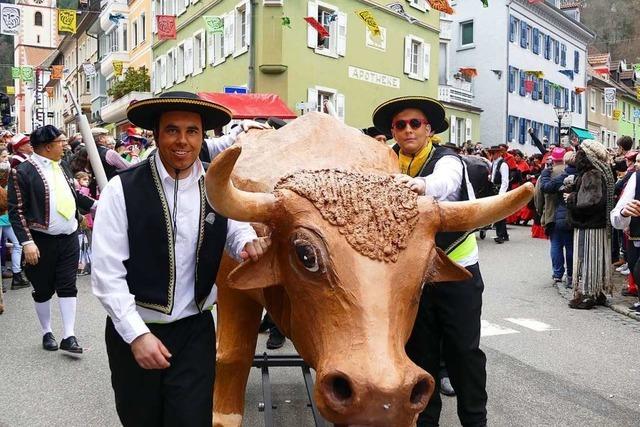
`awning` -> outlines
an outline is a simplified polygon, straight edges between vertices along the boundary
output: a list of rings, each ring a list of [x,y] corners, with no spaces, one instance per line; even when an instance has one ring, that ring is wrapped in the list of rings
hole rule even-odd
[[[286,106],[278,95],[265,93],[237,94],[232,94],[205,92],[201,92],[197,94],[203,99],[223,105],[231,110],[233,119],[249,119],[275,117],[283,119],[294,119],[298,116]]]
[[[575,127],[571,127],[571,131],[578,137],[580,141],[590,139],[596,139],[588,130],[580,128]]]

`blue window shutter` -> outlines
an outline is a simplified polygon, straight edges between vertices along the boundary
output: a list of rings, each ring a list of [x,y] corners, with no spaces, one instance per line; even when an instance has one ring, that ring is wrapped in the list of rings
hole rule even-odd
[[[513,139],[513,121],[514,117],[509,115],[508,118],[508,127],[507,140],[510,141]]]
[[[576,94],[577,99],[578,111],[579,114],[582,114],[582,94]]]
[[[527,48],[527,28],[528,28],[527,24],[523,21],[521,21],[521,32],[520,39],[521,37],[520,43],[522,48]]]
[[[525,81],[526,77],[525,72],[521,70],[519,73],[520,75],[519,89],[519,93],[521,96],[525,96],[526,95],[525,88]]]
[[[549,35],[545,35],[544,38],[544,57],[545,59],[549,59],[550,45],[550,37]]]
[[[570,92],[568,88],[564,88],[564,107],[565,109],[569,109],[570,107]]]
[[[559,41],[555,40],[554,41],[554,61],[557,65],[559,62]]]
[[[512,66],[509,66],[508,75],[508,89],[510,93],[514,92],[515,88],[515,75],[514,70]]]
[[[538,78],[534,76],[533,79],[533,90],[531,95],[531,99],[534,100],[538,100],[538,90],[539,82]]]
[[[544,124],[543,127],[543,135],[549,138],[549,126],[548,124]]]
[[[525,144],[526,132],[526,121],[524,118],[520,118],[519,121],[519,137],[518,142],[521,144]]]
[[[579,65],[580,59],[580,52],[578,51],[574,51],[574,71],[575,73],[579,73],[579,69],[580,69]]]
[[[510,42],[514,42],[515,40],[516,26],[516,22],[514,17],[512,16],[510,16],[509,38]]]
[[[532,47],[533,53],[538,54],[539,52],[539,30],[536,28],[534,28],[533,31],[533,36],[532,34],[533,40]]]
[[[575,112],[575,100],[576,102],[575,96],[575,92],[572,91],[571,94],[571,111],[574,112]]]
[[[549,84],[548,80],[545,79],[543,83],[543,99],[545,104],[548,104],[549,102]]]
[[[563,44],[561,46],[561,66],[566,67],[566,46],[567,45]]]

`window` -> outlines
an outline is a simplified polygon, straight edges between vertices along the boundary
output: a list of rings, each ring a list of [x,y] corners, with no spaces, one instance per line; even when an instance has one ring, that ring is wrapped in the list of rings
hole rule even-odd
[[[574,73],[579,73],[580,67],[580,52],[578,51],[574,51]]]
[[[128,50],[127,46],[128,42],[127,37],[128,39],[128,32],[126,22],[123,27],[123,50],[126,51]]]
[[[132,43],[131,41],[132,48],[135,48],[138,44],[138,22],[136,19],[132,24],[131,34],[132,38]]]
[[[559,51],[560,53],[559,42],[560,41],[554,40],[553,44],[554,52],[554,61],[557,65],[559,62],[559,58],[560,56]]]
[[[518,118],[513,116],[509,116],[508,121],[508,142],[510,142],[514,141],[515,134],[517,125],[517,122]]]
[[[614,104],[610,103],[606,103],[605,106],[606,116],[611,118],[612,116]]]
[[[193,37],[193,42],[194,74],[199,74],[205,67],[205,46],[204,33],[202,31],[196,32]]]
[[[316,53],[335,58],[346,55],[347,15],[334,6],[322,1],[308,1],[308,16],[316,17],[319,23],[329,31],[329,36],[325,38],[320,37],[317,32],[309,24],[307,27],[307,46],[314,49]]]
[[[460,24],[461,43],[461,47],[465,47],[473,45],[474,41],[473,26],[473,21],[468,21]]]
[[[176,57],[175,59],[177,64],[176,79],[176,83],[179,83],[185,80],[184,60],[185,56],[185,47],[183,42],[182,44],[178,45]]]
[[[161,68],[162,66],[161,61],[161,57],[157,57],[154,63],[154,93],[158,93],[160,92],[162,88],[161,79]]]
[[[560,64],[562,67],[566,67],[566,46],[565,44],[561,44],[561,49]]]
[[[332,104],[338,117],[343,121],[345,117],[345,98],[343,94],[338,93],[335,89],[317,86],[316,87],[308,89],[308,102],[311,104],[315,104],[316,111],[325,111],[324,106],[324,102],[327,101]]]
[[[218,65],[225,61],[224,44],[224,33],[208,33],[207,41],[208,55],[208,63],[214,66]],[[220,16],[223,20],[223,25],[225,25],[226,16]]]
[[[526,123],[526,119],[520,117],[519,122],[519,135],[518,142],[521,144],[525,144],[526,140],[526,130],[527,126]]]
[[[191,75],[194,70],[194,55],[193,42],[193,38],[189,37],[184,42],[184,75]]]
[[[575,92],[572,91],[571,94],[571,112],[575,112],[576,96]]]
[[[589,100],[589,107],[592,112],[595,112],[596,110],[596,90],[594,89],[590,89]]]
[[[526,75],[525,71],[520,70],[519,73],[520,78],[519,83],[519,94],[524,97],[526,94],[525,83],[526,79]]]
[[[561,90],[560,88],[556,86],[554,89],[554,107],[560,107],[561,105]]]
[[[423,81],[429,79],[430,71],[430,45],[425,43],[423,39],[417,37],[412,35],[407,35],[405,38],[405,47],[404,70],[405,74],[410,78]]]
[[[539,80],[537,77],[533,76],[532,78],[533,82],[533,89],[531,95],[531,99],[534,100],[538,100],[539,98]]]
[[[172,87],[175,82],[176,63],[175,56],[175,48],[167,51],[166,62],[166,88]]]
[[[41,12],[37,11],[34,16],[34,25],[36,26],[40,26],[44,25],[42,23],[43,18]]]
[[[139,20],[140,22],[140,29],[141,33],[139,39],[141,43],[145,41],[146,39],[146,18],[145,13],[141,13]]]
[[[516,80],[518,75],[518,69],[511,66],[509,66],[509,74],[508,89],[511,94],[515,91]]]
[[[250,20],[247,2],[245,1],[236,6],[235,11],[234,40],[234,47],[235,47],[233,55],[235,57],[240,55],[248,51],[248,48],[250,36]]]
[[[423,12],[427,11],[427,5],[426,0],[408,0],[410,6],[419,10]]]
[[[510,42],[515,42],[517,35],[517,30],[519,21],[516,17],[510,16],[510,20],[509,35]]]
[[[538,54],[539,54],[540,50],[540,34],[538,29],[534,27],[532,34],[533,43],[532,44],[532,49],[533,53]]]
[[[522,48],[527,48],[529,43],[529,27],[527,23],[523,21],[521,22],[520,37],[520,44]]]
[[[602,93],[601,96],[600,111],[603,116],[606,114],[606,110],[605,103],[604,93]]]

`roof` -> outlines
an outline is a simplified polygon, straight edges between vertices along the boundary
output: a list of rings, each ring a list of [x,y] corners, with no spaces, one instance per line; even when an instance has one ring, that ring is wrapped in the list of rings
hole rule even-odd
[[[619,60],[614,60],[612,61],[611,62],[609,67],[611,71],[615,70],[617,71],[620,67],[621,61]]]
[[[278,95],[266,93],[236,94],[232,94],[208,92],[199,92],[198,96],[205,100],[217,103],[231,109],[233,119],[249,119],[275,117],[283,119],[294,119],[298,116],[291,110],[287,106]]]
[[[610,60],[610,55],[611,54],[608,53],[604,54],[592,54],[588,55],[588,61],[591,66],[596,67],[599,65],[606,65]]]
[[[636,72],[632,69],[630,70],[625,70],[621,72],[620,77],[621,79],[626,80],[630,80],[634,79],[635,73]]]
[[[567,0],[569,1],[563,1],[560,6],[561,11],[562,10],[581,7],[581,2],[579,1],[573,1]]]

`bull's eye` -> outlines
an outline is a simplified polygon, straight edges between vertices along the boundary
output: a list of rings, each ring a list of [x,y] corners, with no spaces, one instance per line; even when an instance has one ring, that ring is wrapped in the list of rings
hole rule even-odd
[[[296,240],[294,243],[296,254],[299,260],[306,269],[311,272],[315,272],[319,271],[319,267],[318,258],[316,251],[313,245],[306,241],[302,240]]]

